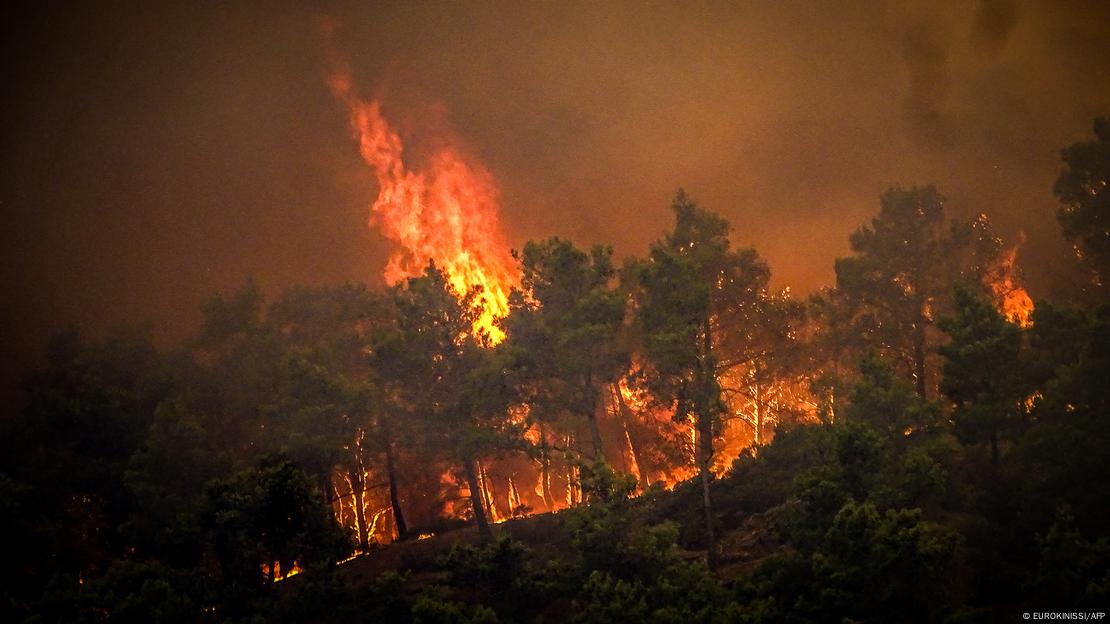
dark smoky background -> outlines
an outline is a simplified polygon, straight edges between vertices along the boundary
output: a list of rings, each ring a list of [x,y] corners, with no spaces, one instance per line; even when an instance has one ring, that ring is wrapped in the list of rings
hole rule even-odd
[[[890,185],[937,184],[957,217],[986,211],[1009,242],[1026,235],[1020,258],[1034,296],[1048,296],[1068,253],[1055,220],[1054,182],[1062,146],[1089,136],[1093,117],[1110,112],[1110,3],[985,1],[881,3],[755,2],[717,3],[288,3],[188,3],[158,7],[148,3],[47,3],[6,9],[3,28],[3,165],[0,169],[3,385],[10,398],[15,377],[41,357],[48,335],[72,325],[93,333],[117,325],[149,321],[162,342],[180,339],[196,326],[201,302],[254,276],[269,294],[294,283],[378,281],[391,245],[366,226],[376,184],[351,141],[343,109],[332,100],[324,81],[328,44],[344,54],[364,95],[381,97],[384,109],[414,150],[452,135],[494,174],[502,190],[502,224],[509,244],[553,235],[614,244],[618,256],[638,254],[670,224],[669,201],[678,186],[733,222],[735,243],[754,246],[770,261],[775,283],[801,294],[833,283],[833,257],[847,253],[847,235],[878,211],[877,195]],[[330,45],[321,38],[319,23],[326,16],[339,25]]]

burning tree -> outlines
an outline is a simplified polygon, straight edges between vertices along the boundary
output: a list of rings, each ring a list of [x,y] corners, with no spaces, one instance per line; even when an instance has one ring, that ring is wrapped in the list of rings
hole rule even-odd
[[[571,414],[587,423],[593,458],[605,458],[598,418],[603,409],[611,387],[627,369],[629,354],[620,340],[625,314],[625,303],[622,295],[608,284],[616,274],[611,261],[612,248],[596,246],[589,255],[577,249],[568,241],[553,238],[542,242],[528,242],[520,256],[523,289],[512,296],[512,314],[507,321],[509,344],[520,384],[530,406],[540,414]]]
[[[723,362],[722,387],[732,420],[750,429],[750,435],[725,435],[725,449],[735,458],[749,442],[757,447],[767,443],[769,429],[781,422],[803,420],[812,412],[814,405],[809,392],[809,360],[802,333],[806,319],[804,305],[790,299],[788,291],[776,293],[768,290],[765,279],[757,290],[753,300],[737,308],[737,313],[728,316],[728,325],[722,332],[722,352],[727,354]]]
[[[391,308],[385,294],[350,284],[336,287],[297,287],[284,292],[251,331],[251,339],[269,347],[265,375],[269,390],[258,408],[264,418],[259,428],[262,448],[287,452],[320,481],[321,489],[327,492],[340,522],[355,529],[358,550],[365,552],[373,541],[382,542],[406,536],[407,530],[398,492],[398,470],[394,458],[398,436],[404,431],[404,423],[393,416],[383,400],[384,389],[377,362],[369,355],[373,335],[388,323]]]
[[[628,278],[634,287],[638,329],[646,358],[644,376],[656,399],[664,405],[674,405],[674,420],[692,423],[696,464],[701,478],[709,565],[716,565],[714,526],[710,489],[715,436],[720,430],[721,417],[729,410],[722,396],[722,376],[732,364],[722,350],[727,331],[735,326],[733,320],[744,319],[766,285],[770,271],[753,249],[731,250],[728,235],[730,227],[727,221],[715,214],[699,209],[683,191],[679,191],[672,205],[676,219],[673,231],[652,245],[647,259],[628,267]]]
[[[934,393],[937,369],[933,353],[940,338],[933,325],[936,318],[951,308],[951,290],[958,283],[987,286],[985,276],[998,257],[1003,242],[991,233],[989,222],[983,213],[969,222],[947,221],[944,210],[944,199],[934,187],[892,188],[880,197],[880,214],[851,235],[849,241],[855,255],[837,259],[835,265],[838,296],[830,297],[828,303],[846,306],[834,315],[845,321],[860,345],[877,351],[901,372],[914,380],[918,395],[930,399]]]
[[[404,161],[404,143],[381,113],[381,104],[375,100],[364,100],[355,93],[350,76],[345,69],[335,69],[328,81],[334,96],[346,107],[362,158],[374,171],[378,185],[378,195],[372,206],[370,223],[379,227],[383,235],[399,244],[389,261],[384,274],[387,283],[398,284],[402,279],[420,276],[429,262],[436,262],[456,293],[472,293],[478,311],[473,323],[489,334],[495,344],[504,337],[496,321],[508,314],[508,293],[517,282],[510,255],[500,232],[499,191],[492,175],[484,167],[465,158],[461,150],[449,141],[431,154],[420,171]]]
[[[520,430],[507,416],[510,393],[500,382],[499,352],[491,348],[488,338],[474,325],[479,311],[474,304],[475,291],[461,296],[450,287],[446,276],[431,263],[423,274],[391,289],[397,313],[391,327],[380,335],[375,348],[376,354],[398,382],[395,392],[399,405],[403,405],[407,416],[419,430],[417,434],[428,447],[462,469],[468,487],[473,516],[484,539],[491,536],[478,463],[481,457],[520,442]]]

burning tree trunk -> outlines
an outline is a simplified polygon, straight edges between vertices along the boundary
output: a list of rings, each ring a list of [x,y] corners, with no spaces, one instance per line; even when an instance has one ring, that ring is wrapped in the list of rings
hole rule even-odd
[[[524,504],[515,480],[513,477],[508,477],[507,480],[508,509],[510,517],[516,517],[523,512]]]
[[[493,481],[489,474],[488,470],[481,461],[476,460],[477,472],[482,496],[489,519],[493,522],[497,522],[500,516],[496,508],[496,495]]]
[[[605,460],[603,445],[598,418],[599,412],[604,409],[604,405],[597,393],[591,392],[593,399],[591,402],[591,409],[587,410],[585,413],[591,437],[593,456],[593,460]],[[587,387],[593,388],[588,380]]]
[[[763,431],[765,415],[764,410],[764,399],[763,384],[758,381],[754,384],[754,439],[754,443],[757,447],[763,445]]]
[[[542,498],[548,511],[554,511],[554,500],[551,491],[551,464],[550,449],[548,445],[546,436],[541,425],[539,428],[540,440],[539,460],[541,471],[541,481],[540,485]]]
[[[395,467],[392,447],[392,443],[387,441],[385,448],[386,463],[391,507],[393,519],[397,534],[398,540],[402,540],[406,538],[408,534],[407,526],[402,511],[399,498],[398,487]]]
[[[350,467],[348,471],[348,477],[350,484],[355,508],[355,512],[358,535],[358,549],[362,552],[366,552],[368,548],[368,532],[367,528],[364,504],[364,489],[365,480],[362,473],[361,462],[358,465]]]
[[[463,463],[469,491],[469,494],[480,538],[483,543],[488,543],[492,541],[492,534],[489,522],[485,512],[484,503],[479,482],[476,461],[473,459],[467,459]]]
[[[650,481],[647,468],[643,460],[637,444],[629,429],[629,422],[632,416],[631,410],[625,401],[622,393],[618,384],[612,384],[611,389],[616,400],[621,419],[621,423],[626,437],[631,455],[637,471],[641,488],[644,492],[648,488]]]

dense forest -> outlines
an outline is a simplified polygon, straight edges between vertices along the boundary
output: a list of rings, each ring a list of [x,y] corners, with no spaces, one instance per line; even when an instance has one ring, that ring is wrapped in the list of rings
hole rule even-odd
[[[1032,302],[1023,288],[1016,246],[997,237],[986,214],[963,220],[946,213],[943,192],[930,186],[894,187],[881,194],[875,216],[850,235],[850,254],[835,261],[836,284],[801,301],[770,286],[770,268],[755,250],[730,244],[732,225],[679,190],[672,203],[674,224],[640,257],[617,262],[607,245],[584,250],[559,237],[530,242],[513,255],[521,278],[501,319],[482,314],[479,289],[460,293],[436,264],[390,288],[308,285],[288,289],[269,302],[252,282],[205,305],[200,331],[175,349],[156,348],[147,330],[122,330],[91,340],[69,331],[50,340],[45,366],[26,377],[26,405],[0,436],[0,533],[5,541],[0,613],[4,622],[685,622],[1012,622],[1028,611],[1105,611],[1110,602],[1110,313],[1105,280],[1110,278],[1110,120],[1098,119],[1093,139],[1066,147],[1055,189],[1062,235],[1074,245],[1077,261],[1051,298]]]

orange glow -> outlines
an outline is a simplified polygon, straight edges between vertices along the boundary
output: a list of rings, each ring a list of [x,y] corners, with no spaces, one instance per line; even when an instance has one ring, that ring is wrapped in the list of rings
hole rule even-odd
[[[1034,393],[1027,397],[1022,402],[1022,406],[1026,413],[1030,413],[1035,407],[1038,401],[1042,400],[1044,395],[1039,391],[1035,391]]]
[[[338,70],[327,79],[333,95],[347,107],[351,124],[363,159],[375,171],[380,191],[372,207],[371,226],[377,226],[383,235],[401,245],[388,262],[383,275],[390,285],[421,274],[431,260],[447,275],[453,289],[460,295],[476,290],[480,317],[475,325],[497,343],[505,337],[494,322],[508,314],[508,292],[519,280],[508,246],[504,243],[499,221],[499,191],[491,175],[482,165],[466,159],[459,149],[447,142],[430,155],[423,170],[413,170],[403,161],[403,142],[382,115],[379,101],[363,100],[354,94],[350,75]]]
[[[1002,253],[997,262],[988,271],[984,279],[991,291],[999,311],[1010,321],[1022,327],[1028,327],[1032,325],[1031,315],[1034,309],[1033,301],[1020,282],[1020,276],[1016,263],[1018,251],[1025,238],[1022,232],[1017,244]]]
[[[302,572],[303,570],[296,561],[289,570],[284,570],[280,564],[280,563],[275,562],[273,580],[275,583],[285,580]],[[270,564],[262,564],[260,567],[263,574],[268,577],[270,576]]]

